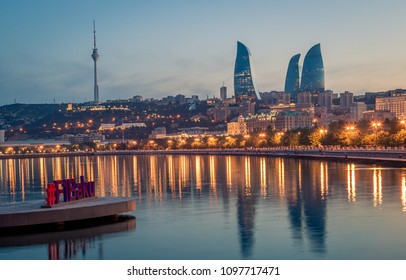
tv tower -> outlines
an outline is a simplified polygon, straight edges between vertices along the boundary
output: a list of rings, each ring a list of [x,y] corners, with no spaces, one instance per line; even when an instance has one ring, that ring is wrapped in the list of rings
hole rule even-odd
[[[97,51],[96,42],[96,34],[95,25],[95,21],[93,21],[93,25],[94,41],[94,45],[93,52],[91,56],[94,62],[94,101],[95,103],[99,103],[99,91],[97,81],[97,61],[99,57],[99,55]]]

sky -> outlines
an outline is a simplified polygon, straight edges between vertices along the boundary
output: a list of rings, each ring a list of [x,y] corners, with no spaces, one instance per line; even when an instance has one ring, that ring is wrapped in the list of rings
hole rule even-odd
[[[183,94],[187,96],[198,95],[201,99],[219,95],[219,89],[223,83],[227,86],[229,96],[233,94],[233,75],[237,41],[244,43],[251,51],[253,67],[255,72],[254,83],[258,91],[283,90],[289,59],[297,53],[301,53],[300,66],[306,53],[314,45],[320,42],[324,63],[326,88],[338,92],[348,91],[358,94],[406,87],[406,0],[352,0],[331,1],[327,0],[193,0],[121,0],[115,1],[67,0],[0,0],[0,105],[16,103],[52,103],[83,102],[93,100],[93,62],[91,57],[93,46],[93,20],[96,21],[97,46],[100,57],[98,61],[99,92],[101,101],[116,99],[127,99],[139,94],[145,98],[160,98],[170,95]]]

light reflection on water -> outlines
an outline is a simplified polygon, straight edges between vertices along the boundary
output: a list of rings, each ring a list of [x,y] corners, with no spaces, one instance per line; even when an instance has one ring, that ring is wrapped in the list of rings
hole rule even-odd
[[[137,210],[132,214],[137,217],[137,231],[116,232],[107,236],[95,229],[94,234],[103,248],[102,258],[109,259],[405,259],[406,255],[403,251],[406,231],[406,169],[372,167],[363,165],[262,157],[198,155],[163,156],[152,155],[148,156],[114,156],[14,159],[0,160],[0,203],[5,204],[44,198],[44,185],[54,179],[77,178],[83,174],[87,180],[96,180],[96,196],[134,196],[137,202]],[[17,248],[2,246],[0,237],[0,259],[45,259],[49,256],[44,253],[44,246],[56,250],[49,244],[32,244]],[[96,246],[87,246],[85,254],[66,256],[61,258],[100,259]]]

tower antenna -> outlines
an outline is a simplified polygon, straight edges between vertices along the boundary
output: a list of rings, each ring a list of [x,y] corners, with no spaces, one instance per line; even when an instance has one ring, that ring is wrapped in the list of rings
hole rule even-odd
[[[96,49],[96,33],[95,24],[95,20],[93,20],[93,26],[94,40],[94,49]]]

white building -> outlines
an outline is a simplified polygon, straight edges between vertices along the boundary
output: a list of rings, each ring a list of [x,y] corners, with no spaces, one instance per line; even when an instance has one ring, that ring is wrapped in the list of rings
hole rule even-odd
[[[391,97],[386,97],[376,98],[375,110],[378,111],[388,111],[390,112],[395,113],[395,117],[400,118],[404,118],[406,114],[406,96],[393,96]]]
[[[121,129],[126,129],[134,127],[146,127],[146,124],[144,123],[124,123],[120,125],[117,125],[113,123],[114,124],[101,124],[99,128],[100,131],[108,130]]]

